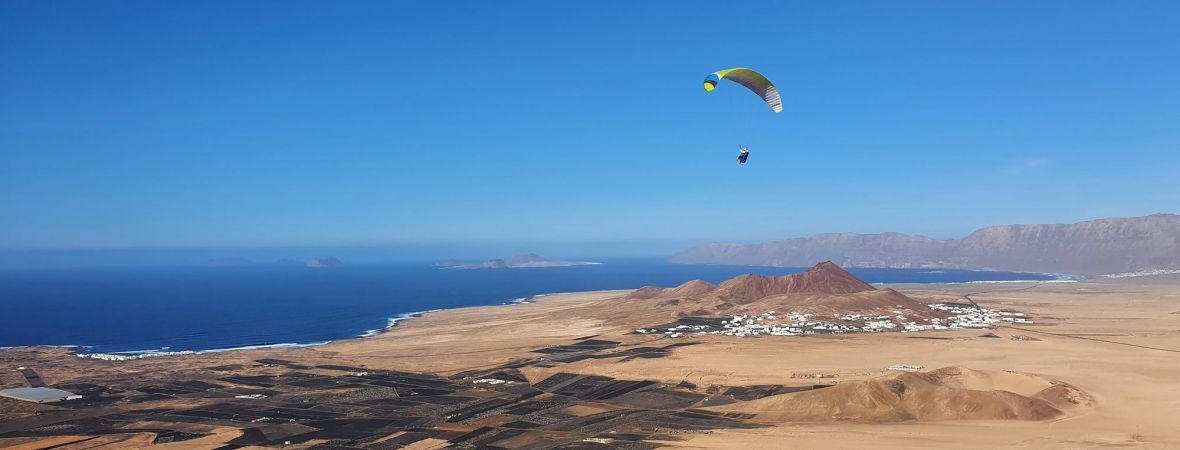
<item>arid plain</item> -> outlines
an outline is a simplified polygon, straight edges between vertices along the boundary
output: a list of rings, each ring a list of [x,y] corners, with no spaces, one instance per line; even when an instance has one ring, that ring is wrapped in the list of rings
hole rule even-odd
[[[406,438],[415,431],[390,432],[386,438],[346,442],[331,436],[295,439],[292,448],[371,448],[468,446],[543,447],[549,438],[569,448],[647,447],[706,448],[1096,448],[1180,448],[1180,428],[1174,425],[1180,407],[1180,276],[1058,283],[1008,283],[889,286],[921,302],[973,300],[983,308],[1021,310],[1035,320],[1029,325],[907,333],[898,332],[746,337],[689,334],[672,340],[662,334],[635,334],[637,328],[670,323],[673,318],[622,291],[562,294],[538,298],[532,303],[439,311],[406,321],[380,335],[310,348],[255,350],[115,362],[73,358],[64,349],[0,350],[3,388],[20,384],[15,366],[34,366],[49,386],[74,383],[143,385],[179,379],[207,380],[206,391],[174,393],[142,402],[124,400],[99,407],[111,412],[209,407],[239,400],[211,394],[235,388],[235,380],[262,376],[281,377],[295,369],[308,377],[343,377],[345,369],[428,375],[483,391],[471,381],[513,372],[518,386],[532,385],[544,399],[562,392],[544,387],[565,379],[655,382],[620,397],[579,397],[561,408],[563,417],[601,417],[626,422],[610,413],[658,412],[741,422],[741,426],[660,426],[662,419],[649,414],[632,424],[592,432],[541,424],[531,431],[517,429],[498,440],[476,441],[460,439],[479,430],[512,428],[508,421],[531,417],[493,408],[471,413],[470,420],[428,425],[452,434],[427,436],[419,422],[417,439]],[[1,444],[43,449],[71,438],[90,437],[62,448],[124,447],[150,443],[163,426],[147,427],[165,419],[147,415],[123,434],[56,433],[66,439],[19,432],[99,414],[87,409],[2,401]],[[230,417],[220,421],[185,425],[191,439],[161,445],[195,448],[249,448],[242,436],[254,424]],[[675,389],[688,404],[653,407],[650,387]],[[901,364],[923,367],[916,373],[886,370]],[[274,392],[273,399],[298,396],[299,392]],[[468,399],[499,395],[466,393]],[[304,425],[294,418],[283,426]],[[763,396],[744,393],[760,388]]]

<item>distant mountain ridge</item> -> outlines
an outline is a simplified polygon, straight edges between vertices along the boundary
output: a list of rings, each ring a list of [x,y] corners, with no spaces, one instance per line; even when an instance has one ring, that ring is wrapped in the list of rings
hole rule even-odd
[[[1089,275],[1180,268],[1180,214],[1156,214],[1143,217],[1102,219],[1068,224],[1004,225],[982,228],[961,239],[937,240],[922,236],[897,233],[866,234],[833,233],[754,244],[710,244],[694,247],[673,255],[669,262],[684,264],[717,264],[804,267],[817,260],[831,260],[844,267],[945,268],[1063,273]]]

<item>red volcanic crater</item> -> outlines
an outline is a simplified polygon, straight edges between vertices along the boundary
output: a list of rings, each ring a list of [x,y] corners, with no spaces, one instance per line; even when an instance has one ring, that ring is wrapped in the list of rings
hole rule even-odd
[[[743,313],[759,313],[771,310],[808,312],[830,316],[837,316],[852,312],[891,312],[895,310],[907,310],[911,313],[928,314],[928,308],[923,304],[889,288],[878,289],[833,263],[826,260],[801,273],[783,276],[741,275],[716,285],[700,280],[694,280],[673,288],[644,287],[629,294],[626,298],[633,300],[656,300],[655,308],[675,310],[677,316],[694,315],[721,315]]]

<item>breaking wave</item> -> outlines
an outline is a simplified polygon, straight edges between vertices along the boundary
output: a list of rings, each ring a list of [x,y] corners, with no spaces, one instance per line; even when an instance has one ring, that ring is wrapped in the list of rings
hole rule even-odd
[[[376,336],[394,327],[400,322],[404,320],[421,316],[428,313],[441,311],[443,309],[433,309],[429,310],[405,313],[387,319],[387,323],[385,327],[377,329],[370,329],[357,336],[359,337],[369,337]]]

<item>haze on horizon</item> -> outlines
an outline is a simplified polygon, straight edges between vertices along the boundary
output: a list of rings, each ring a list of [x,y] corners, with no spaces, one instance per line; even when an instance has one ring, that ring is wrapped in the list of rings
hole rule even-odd
[[[1180,42],[1180,4],[1173,2],[794,2],[728,9],[711,2],[582,4],[538,2],[375,3],[209,2],[0,2],[0,251],[113,249],[326,248],[412,248],[427,256],[501,256],[534,250],[547,256],[666,254],[688,245],[712,241],[753,242],[825,232],[907,232],[939,238],[961,237],[982,226],[1009,223],[1060,223],[1165,212],[1179,204]],[[756,67],[781,86],[785,111],[771,115],[755,97],[729,88],[705,95],[699,81],[711,71],[732,66]],[[733,164],[737,143],[751,148],[750,165]]]

